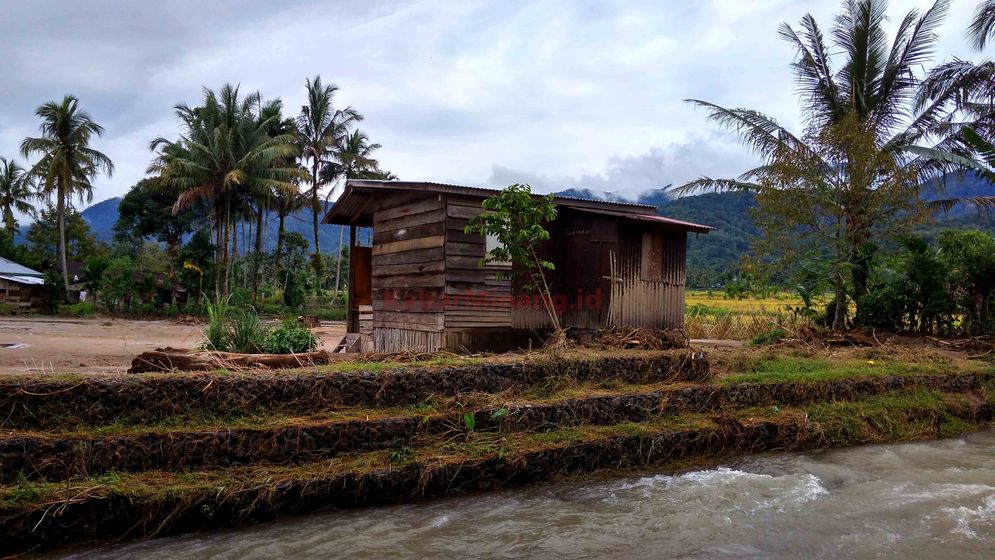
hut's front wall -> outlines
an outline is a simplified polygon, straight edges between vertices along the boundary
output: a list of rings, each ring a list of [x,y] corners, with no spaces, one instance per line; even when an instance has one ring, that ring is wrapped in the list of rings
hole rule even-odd
[[[437,350],[443,346],[445,275],[446,203],[444,194],[403,193],[374,199],[372,265],[373,341],[374,351],[393,352],[404,350],[428,352]]]

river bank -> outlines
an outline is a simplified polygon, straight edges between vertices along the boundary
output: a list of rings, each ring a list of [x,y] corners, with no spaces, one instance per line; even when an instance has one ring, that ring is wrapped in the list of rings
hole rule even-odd
[[[720,467],[674,474],[638,473],[361,510],[320,513],[237,529],[193,534],[53,555],[53,559],[116,560],[139,558],[150,560],[260,560],[350,558],[357,560],[435,558],[624,558],[654,560],[665,558],[703,558],[716,559],[875,558],[988,560],[995,543],[995,469],[995,430],[956,438],[926,442],[874,445],[799,453],[774,453],[729,462]]]
[[[994,374],[989,364],[941,354],[878,349],[874,359],[860,352],[825,357],[767,350],[716,356],[710,370],[702,356],[686,350],[572,355],[449,364],[386,364],[268,374],[153,374],[116,379],[79,377],[3,379],[0,403],[9,412],[0,446],[6,467],[0,470],[0,545],[6,553],[91,542],[139,538],[236,525],[327,508],[350,508],[477,492],[596,473],[650,467],[673,472],[753,453],[949,437],[977,430],[991,420]]]

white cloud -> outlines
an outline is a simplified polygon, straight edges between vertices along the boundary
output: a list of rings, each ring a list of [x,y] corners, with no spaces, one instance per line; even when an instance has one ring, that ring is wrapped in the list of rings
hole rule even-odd
[[[799,120],[790,69],[792,50],[776,36],[780,21],[796,22],[809,11],[828,29],[839,4],[813,0],[603,1],[549,0],[436,1],[243,3],[238,1],[149,3],[75,2],[64,0],[42,11],[29,4],[12,4],[0,25],[8,49],[0,62],[0,155],[15,155],[21,138],[37,129],[32,110],[43,102],[73,91],[108,133],[97,145],[113,158],[119,172],[97,182],[97,200],[120,194],[141,177],[151,156],[146,146],[153,136],[177,134],[172,108],[177,101],[196,102],[202,86],[217,87],[228,80],[283,100],[288,111],[296,112],[303,100],[305,78],[318,74],[341,87],[339,102],[356,106],[368,117],[361,127],[382,146],[382,165],[404,178],[494,185],[532,177],[537,187],[588,186],[626,192],[688,180],[702,174],[725,176],[737,174],[753,162],[749,155],[682,100],[691,97],[764,110],[796,129]],[[960,1],[954,4],[938,57],[979,57],[964,47],[963,31],[974,4]],[[929,1],[893,1],[890,12],[895,20],[912,6],[926,7]]]

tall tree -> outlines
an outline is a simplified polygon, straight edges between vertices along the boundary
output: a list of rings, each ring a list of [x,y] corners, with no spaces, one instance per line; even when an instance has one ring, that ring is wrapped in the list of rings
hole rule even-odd
[[[255,251],[252,260],[252,296],[254,304],[257,298],[260,279],[260,266],[262,261],[265,226],[265,216],[274,205],[285,199],[294,200],[299,199],[299,179],[292,180],[293,189],[267,189],[255,194],[254,200],[256,223]],[[283,116],[283,106],[281,100],[273,100],[263,106],[260,112],[260,120],[268,123],[267,133],[270,137],[290,139],[294,147],[294,153],[280,159],[279,166],[298,168],[301,176],[305,171],[299,167],[298,158],[300,148],[295,119]],[[280,216],[280,229],[278,233],[278,252],[280,244],[286,214]]]
[[[916,104],[922,85],[919,69],[929,61],[938,38],[935,32],[948,10],[948,0],[938,0],[923,13],[912,10],[900,21],[894,38],[890,43],[884,29],[887,5],[883,0],[845,0],[831,32],[835,49],[828,48],[821,29],[810,14],[802,18],[799,30],[783,23],[779,33],[797,53],[793,65],[802,106],[805,135],[796,136],[770,117],[753,110],[723,107],[697,99],[687,101],[706,110],[710,119],[733,131],[762,159],[762,164],[734,179],[716,179],[704,177],[675,189],[679,194],[700,190],[729,190],[759,193],[831,190],[839,225],[842,254],[831,273],[840,303],[833,327],[841,328],[847,286],[858,307],[867,287],[868,269],[876,248],[873,239],[879,220],[889,218],[884,206],[867,207],[877,199],[875,191],[887,185],[899,188],[895,181],[917,185],[960,162],[954,150],[959,143],[946,120],[957,93],[955,89],[940,90],[928,103]],[[819,228],[819,224],[781,223],[775,226],[783,231],[806,227]],[[762,200],[757,213],[767,212]],[[914,197],[918,190],[907,190]]]
[[[328,178],[329,182],[334,179],[334,174],[347,180],[351,178],[370,178],[369,175],[378,172],[378,162],[374,159],[373,155],[382,145],[370,142],[368,137],[357,128],[345,137],[336,154],[336,165],[326,167],[326,173],[333,176]],[[344,231],[344,227],[340,225],[338,246],[336,258],[336,270],[334,288],[336,295],[339,291],[342,267],[342,251]]]
[[[273,200],[273,207],[277,214],[278,218],[278,223],[277,244],[275,252],[275,263],[277,268],[282,266],[283,251],[286,233],[285,224],[286,218],[291,214],[308,206],[310,203],[307,196],[299,192],[279,191],[274,193]]]
[[[25,138],[20,148],[25,157],[37,154],[40,158],[31,169],[31,175],[38,177],[40,194],[50,199],[54,197],[59,231],[57,252],[62,271],[65,290],[68,298],[69,288],[66,251],[66,211],[75,196],[81,203],[93,201],[93,179],[103,170],[109,177],[113,172],[113,163],[105,154],[90,147],[91,141],[103,133],[103,128],[92,119],[88,113],[79,108],[78,98],[67,94],[61,102],[50,101],[38,108],[35,113],[42,121],[40,126],[41,136]]]
[[[179,247],[184,236],[193,231],[197,217],[192,208],[186,208],[173,214],[173,206],[180,193],[175,189],[161,183],[158,178],[147,178],[141,180],[129,190],[122,199],[118,208],[118,219],[114,226],[115,235],[120,239],[135,239],[141,245],[147,237],[166,244],[166,252],[169,263],[169,280],[175,280]]]
[[[173,142],[159,137],[149,145],[158,154],[149,171],[160,176],[163,184],[181,191],[173,209],[174,213],[202,200],[209,204],[214,225],[216,243],[215,290],[221,294],[229,291],[230,250],[232,241],[233,219],[252,195],[269,189],[296,191],[294,181],[300,173],[297,167],[286,165],[287,158],[295,153],[293,138],[288,135],[270,136],[269,131],[275,116],[259,119],[260,97],[259,93],[241,96],[237,86],[226,84],[217,92],[205,88],[203,105],[192,108],[183,103],[175,108],[182,127],[181,137]]]
[[[348,135],[351,128],[363,118],[361,114],[351,107],[336,110],[333,104],[334,96],[338,89],[334,84],[322,84],[320,75],[306,82],[307,104],[302,107],[297,123],[300,144],[302,149],[301,156],[310,171],[311,186],[308,191],[312,212],[314,245],[313,266],[319,282],[323,273],[320,253],[319,230],[321,207],[320,189],[339,176],[339,164],[336,158],[336,153]]]
[[[15,213],[20,213],[32,218],[36,217],[36,211],[30,200],[36,196],[31,183],[31,176],[12,159],[8,160],[0,156],[0,211],[4,225],[4,229],[8,236],[13,236],[18,230],[18,225]]]

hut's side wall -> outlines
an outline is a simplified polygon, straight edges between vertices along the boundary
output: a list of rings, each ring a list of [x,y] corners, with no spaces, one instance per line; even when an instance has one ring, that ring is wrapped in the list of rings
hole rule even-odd
[[[560,207],[556,221],[546,226],[552,238],[541,247],[541,257],[554,263],[556,270],[545,273],[558,308],[561,325],[569,329],[599,329],[607,325],[611,289],[610,276],[610,256],[618,241],[618,222],[616,218],[577,211]],[[553,328],[546,308],[539,305],[517,305],[513,311],[513,324],[514,328],[541,330]]]
[[[446,252],[445,273],[446,278],[444,306],[445,310],[445,346],[450,349],[497,347],[510,338],[508,330],[512,325],[511,300],[511,283],[507,278],[499,279],[499,274],[510,270],[510,265],[494,264],[480,265],[487,253],[486,239],[478,234],[468,234],[464,231],[471,218],[483,213],[482,198],[460,197],[450,195],[447,199],[445,248]]]
[[[681,329],[684,323],[684,289],[685,279],[686,233],[644,228],[629,224],[622,224],[618,254],[614,256],[613,279],[610,301],[610,325],[621,327],[639,327],[657,329]]]
[[[381,352],[414,351],[427,352],[436,351],[443,347],[445,271],[446,203],[444,194],[399,193],[382,196],[373,202],[374,232],[372,255],[373,339],[374,350]]]

